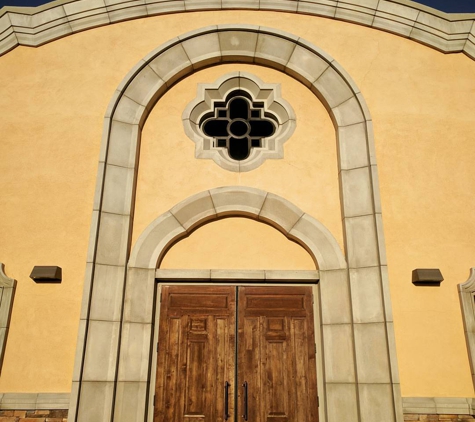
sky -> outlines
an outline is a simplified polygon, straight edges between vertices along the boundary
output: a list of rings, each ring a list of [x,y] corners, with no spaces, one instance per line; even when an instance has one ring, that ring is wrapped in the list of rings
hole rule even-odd
[[[450,13],[475,13],[475,0],[420,0],[416,2]],[[7,5],[12,6],[27,6],[31,7],[36,6],[50,2],[52,0],[0,0],[0,8]]]

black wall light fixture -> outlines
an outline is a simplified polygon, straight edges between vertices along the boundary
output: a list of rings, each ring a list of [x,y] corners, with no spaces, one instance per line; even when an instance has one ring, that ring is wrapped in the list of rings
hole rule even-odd
[[[55,266],[35,266],[30,274],[30,278],[37,283],[61,283],[62,279],[62,271],[61,267]]]
[[[444,279],[439,269],[414,269],[412,272],[412,283],[417,286],[440,286],[440,284]]]

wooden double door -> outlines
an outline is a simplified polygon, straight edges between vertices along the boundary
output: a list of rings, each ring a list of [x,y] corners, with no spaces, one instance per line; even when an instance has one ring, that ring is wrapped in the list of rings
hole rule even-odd
[[[161,300],[154,422],[318,422],[318,401],[316,383],[315,341],[311,287],[185,286],[166,286],[162,288]]]

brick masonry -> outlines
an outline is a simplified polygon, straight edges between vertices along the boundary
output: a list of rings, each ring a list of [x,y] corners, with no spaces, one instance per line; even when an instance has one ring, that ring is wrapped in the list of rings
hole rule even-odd
[[[68,410],[0,410],[0,422],[67,422]]]
[[[474,422],[475,420],[474,416],[468,415],[446,414],[445,415],[439,414],[441,415],[433,414],[404,414],[404,421],[413,421],[436,422]]]

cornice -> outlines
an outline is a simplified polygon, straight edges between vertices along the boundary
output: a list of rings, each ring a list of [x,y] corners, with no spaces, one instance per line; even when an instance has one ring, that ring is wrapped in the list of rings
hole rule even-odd
[[[0,56],[20,45],[35,47],[81,31],[122,21],[165,14],[212,10],[230,10],[235,9],[276,11],[317,16],[350,22],[389,32],[421,43],[445,53],[463,53],[475,60],[475,14],[449,14],[406,0],[281,0],[243,0],[239,1],[223,0],[173,0],[164,2],[163,0],[57,0],[35,8],[5,7],[0,10]]]

